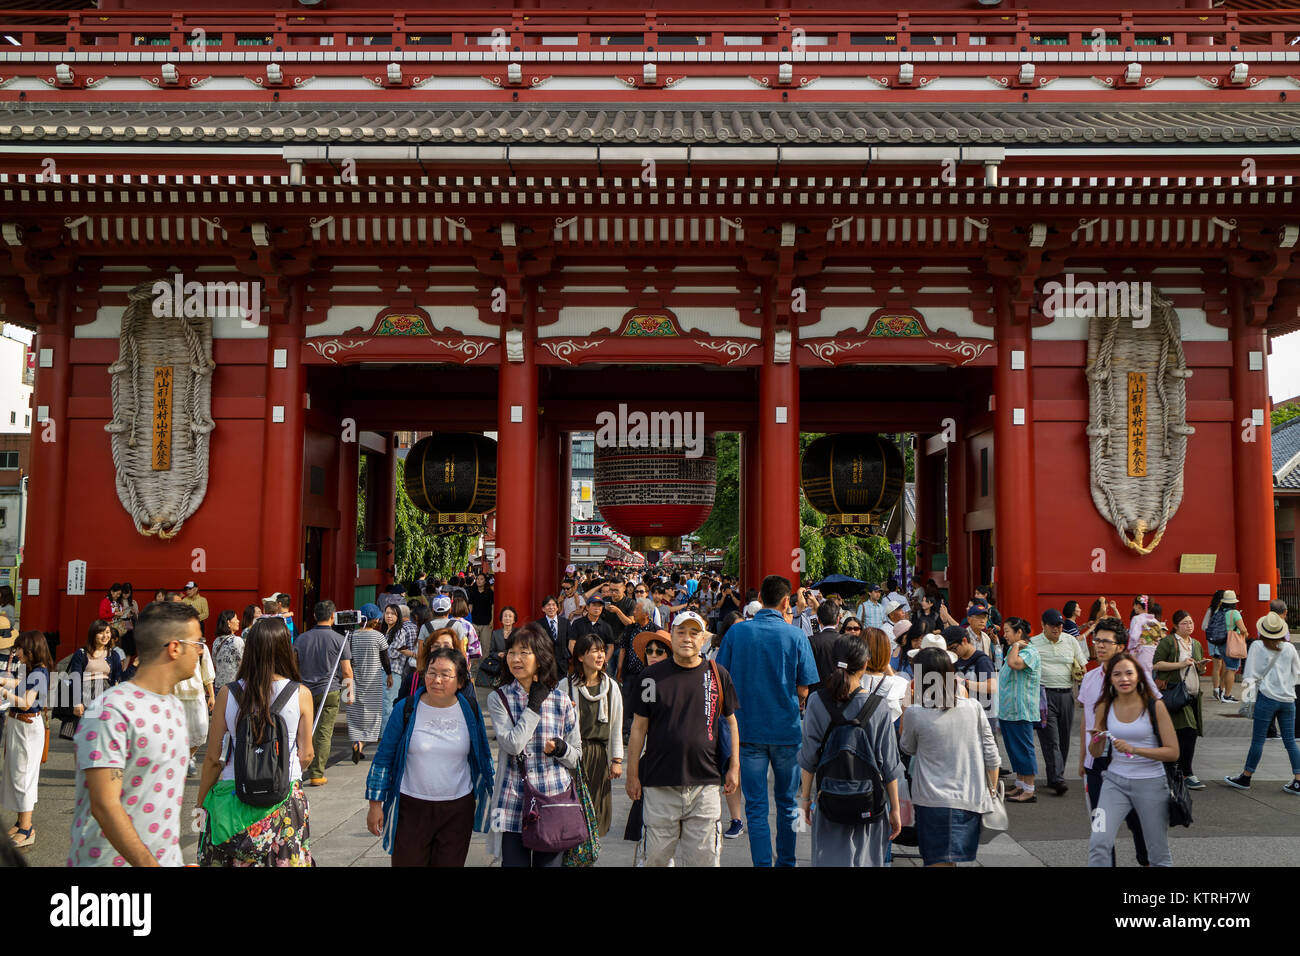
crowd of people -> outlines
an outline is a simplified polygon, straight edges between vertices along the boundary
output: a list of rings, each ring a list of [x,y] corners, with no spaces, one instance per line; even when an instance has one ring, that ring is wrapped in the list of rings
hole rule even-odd
[[[288,594],[218,614],[211,634],[204,633],[209,607],[193,581],[140,608],[129,584],[111,586],[82,645],[56,666],[43,631],[19,631],[0,603],[0,700],[4,721],[0,806],[16,815],[7,837],[18,848],[35,843],[34,812],[50,713],[75,745],[77,770],[69,865],[180,865],[183,827],[199,831],[198,862],[214,866],[312,866],[308,789],[323,787],[339,710],[344,709],[352,763],[368,762],[366,824],[398,866],[464,866],[476,832],[502,866],[586,865],[617,823],[641,866],[718,866],[723,841],[747,833],[753,866],[794,866],[798,833],[809,830],[815,866],[881,866],[913,848],[927,867],[974,861],[982,839],[1009,826],[1005,807],[1068,793],[1073,746],[1091,814],[1089,865],[1113,865],[1120,824],[1127,821],[1140,865],[1170,866],[1170,786],[1203,789],[1192,764],[1210,705],[1252,717],[1252,740],[1241,771],[1223,784],[1249,790],[1269,736],[1282,736],[1294,778],[1283,790],[1300,795],[1295,713],[1300,666],[1280,601],[1248,629],[1233,591],[1217,591],[1204,610],[1199,641],[1192,613],[1137,596],[1124,616],[1116,602],[1099,596],[1086,615],[1076,600],[1040,612],[1037,624],[999,611],[990,588],[980,586],[957,613],[932,581],[862,585],[859,593],[821,592],[773,574],[753,590],[712,572],[580,570],[570,566],[557,593],[543,597],[536,616],[496,604],[490,576],[480,571],[395,585],[344,622],[328,599],[309,608],[312,627],[297,629]],[[582,823],[569,841],[543,838],[537,806]],[[613,819],[615,786],[622,786],[632,804],[626,822]],[[198,778],[198,803],[185,814],[185,778]]]

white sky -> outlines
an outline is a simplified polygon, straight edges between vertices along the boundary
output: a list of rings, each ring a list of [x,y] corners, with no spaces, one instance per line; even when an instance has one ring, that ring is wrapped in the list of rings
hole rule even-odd
[[[1300,331],[1274,338],[1268,364],[1270,397],[1276,402],[1300,395]]]

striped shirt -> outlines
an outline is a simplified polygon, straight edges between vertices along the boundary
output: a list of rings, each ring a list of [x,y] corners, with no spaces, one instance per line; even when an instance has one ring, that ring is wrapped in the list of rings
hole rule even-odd
[[[1040,678],[1044,687],[1056,690],[1071,689],[1073,684],[1072,665],[1075,661],[1086,668],[1087,659],[1083,653],[1077,640],[1069,635],[1062,633],[1057,641],[1053,642],[1041,633],[1031,638],[1030,643],[1038,652],[1041,659],[1041,669]]]

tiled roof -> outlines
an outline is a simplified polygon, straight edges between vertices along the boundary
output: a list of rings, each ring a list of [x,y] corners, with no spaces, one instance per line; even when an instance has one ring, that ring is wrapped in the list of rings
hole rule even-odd
[[[1272,463],[1275,488],[1300,489],[1300,417],[1296,417],[1272,428]]]
[[[1184,145],[1233,143],[1300,144],[1300,102],[1227,108],[1193,104],[1133,105],[1065,104],[988,107],[949,103],[922,109],[889,104],[827,103],[811,106],[640,104],[631,109],[600,103],[528,105],[438,104],[432,108],[400,109],[362,104],[146,104],[109,108],[102,104],[50,104],[0,103],[0,136],[11,142],[108,142],[317,144],[347,142],[389,143],[408,142],[497,144],[622,143],[681,145],[987,145]]]

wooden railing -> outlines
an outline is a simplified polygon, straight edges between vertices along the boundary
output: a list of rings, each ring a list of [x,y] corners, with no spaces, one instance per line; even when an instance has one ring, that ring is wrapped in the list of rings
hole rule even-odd
[[[621,51],[645,53],[693,50],[717,52],[832,53],[874,49],[903,51],[927,47],[963,48],[1000,47],[1022,51],[1127,51],[1151,46],[1204,52],[1206,47],[1288,50],[1300,39],[1300,9],[1245,11],[1224,9],[1131,11],[1044,12],[991,9],[931,11],[791,10],[658,12],[474,10],[370,12],[321,10],[285,11],[214,10],[197,12],[0,10],[0,51],[76,52],[147,47],[206,50],[373,47],[384,50],[430,47],[477,53]]]

